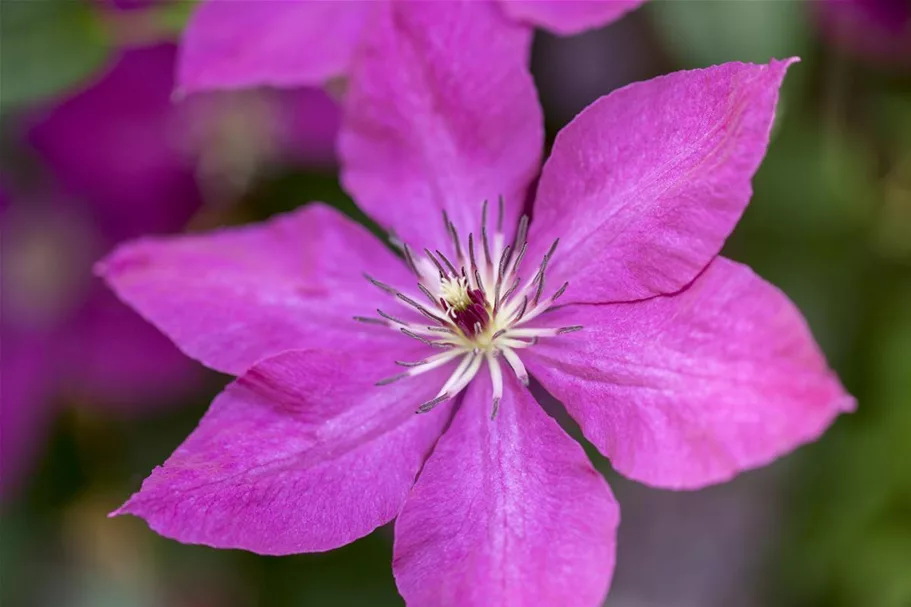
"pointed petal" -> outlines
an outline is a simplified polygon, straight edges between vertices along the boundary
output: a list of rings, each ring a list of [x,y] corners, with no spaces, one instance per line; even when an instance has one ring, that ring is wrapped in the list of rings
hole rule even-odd
[[[347,97],[339,146],[345,186],[365,211],[418,250],[426,246],[435,249],[448,240],[440,215],[445,209],[462,234],[477,230],[483,200],[494,203],[501,194],[506,202],[505,225],[513,229],[525,199],[527,186],[538,170],[543,140],[542,112],[527,67],[531,30],[508,21],[494,4],[484,2],[392,3],[371,31],[357,65]],[[453,49],[458,49],[458,61],[453,61]]]
[[[589,440],[608,456],[617,471],[655,487],[696,488],[730,479],[741,471],[766,464],[802,444],[817,439],[841,412],[852,410],[855,404],[829,369],[798,310],[781,292],[741,265],[719,257],[690,287],[677,294],[634,303],[594,306],[568,306],[545,316],[558,326],[581,323],[585,329],[560,339],[546,340],[527,351],[525,362],[544,387],[564,403]]]
[[[584,276],[585,288],[568,291],[565,302],[607,302],[628,301],[673,292],[690,282],[719,251],[751,198],[751,179],[765,153],[780,85],[791,60],[759,65],[732,63],[701,70],[679,72],[619,89],[592,104],[559,133],[540,180],[531,231],[532,243],[542,251],[557,237],[561,237],[560,251],[548,270],[554,284]]]
[[[268,86],[280,87],[319,86],[331,78],[345,75],[363,31],[374,9],[373,2],[331,2],[300,0],[284,0],[280,2],[263,2],[259,0],[204,0],[195,11],[183,35],[178,72],[178,88],[185,93],[207,90]]]
[[[389,372],[396,357],[416,355],[398,350],[343,355],[327,351],[290,351],[260,363],[218,396],[199,426],[162,467],[156,468],[140,489],[116,514],[131,514],[144,518],[157,533],[187,543],[197,543],[219,548],[240,548],[263,554],[286,554],[329,550],[357,539],[396,516],[420,467],[448,418],[444,409],[423,415],[414,415],[417,404],[433,396],[446,370],[379,388],[373,383]]]
[[[559,35],[572,35],[590,29],[598,28],[613,22],[645,2],[644,0],[501,0],[503,9],[512,18],[525,22]]]
[[[364,341],[400,337],[390,329],[359,324],[351,316],[368,315],[386,298],[362,277],[364,271],[401,285],[414,282],[403,263],[362,227],[323,204],[314,204],[256,225],[219,230],[209,234],[143,239],[122,246],[98,266],[100,273],[121,298],[170,337],[188,355],[217,370],[238,375],[255,362],[285,350],[329,347],[349,349]]]
[[[394,570],[399,590],[410,606],[563,605],[600,606],[609,586],[613,566],[619,511],[606,482],[592,466],[583,451],[510,375],[497,417],[490,420],[491,390],[489,378],[477,379],[472,384],[452,424],[428,460],[396,524]]]

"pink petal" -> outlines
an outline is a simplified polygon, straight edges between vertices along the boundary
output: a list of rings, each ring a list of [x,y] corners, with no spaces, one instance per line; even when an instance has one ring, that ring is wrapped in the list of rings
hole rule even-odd
[[[56,366],[52,344],[46,335],[40,334],[22,335],[7,326],[2,326],[2,355],[0,359],[0,392],[2,399],[0,410],[0,491],[0,497],[8,498],[19,490],[26,476],[30,472],[45,441],[46,425],[52,416],[51,395],[56,388],[54,380]]]
[[[187,354],[217,370],[238,375],[255,362],[285,350],[329,347],[339,349],[355,348],[365,340],[402,338],[390,329],[354,322],[353,315],[371,315],[379,304],[389,300],[361,276],[364,271],[393,284],[412,284],[404,263],[363,228],[323,204],[314,204],[257,225],[224,229],[208,234],[138,240],[121,247],[99,265],[99,271],[121,298],[171,338]]]
[[[651,485],[670,488],[695,488],[730,479],[741,471],[763,465],[805,443],[817,439],[841,412],[852,410],[855,404],[828,367],[799,312],[782,293],[740,264],[719,257],[685,291],[640,302],[595,306],[570,306],[548,314],[555,326],[584,325],[582,331],[543,342],[527,351],[527,367],[578,421],[586,437],[608,456],[618,472]]]
[[[609,24],[641,5],[646,0],[501,0],[504,11],[512,18],[523,21],[560,35],[570,35]]]
[[[143,484],[142,489],[114,514],[132,514],[144,518],[155,532],[182,542],[203,544],[219,548],[240,548],[263,554],[284,554],[329,550],[356,540],[397,515],[425,458],[449,417],[443,408],[426,415],[414,415],[415,406],[431,398],[443,379],[444,370],[379,388],[373,382],[395,370],[394,358],[415,355],[399,350],[343,354],[326,351],[290,351],[258,364],[218,396],[194,433]]]
[[[336,164],[335,145],[341,119],[341,108],[325,91],[313,88],[305,88],[288,92],[280,98],[282,114],[282,140],[287,153],[294,161],[306,165],[332,167]]]
[[[438,3],[405,2],[391,5],[371,30],[357,62],[348,93],[339,144],[343,182],[362,208],[380,223],[417,248],[440,248],[448,241],[441,214],[445,209],[463,235],[478,229],[483,200],[494,203],[501,194],[506,201],[506,225],[512,229],[524,204],[527,186],[539,167],[543,138],[542,113],[527,66],[531,30],[508,21],[493,4],[484,2]]]
[[[107,238],[124,239],[154,232],[172,232],[183,227],[200,206],[201,198],[194,174],[194,160],[184,147],[187,138],[181,122],[185,119],[183,106],[174,104],[171,97],[177,51],[174,45],[166,43],[126,50],[118,54],[110,69],[89,86],[63,99],[44,114],[36,115],[36,121],[27,134],[28,142],[69,199],[61,204],[89,209],[93,223]]]
[[[297,0],[284,0],[280,2],[264,2],[260,0],[203,0],[189,22],[183,38],[178,73],[178,86],[184,92],[261,86],[292,87],[324,84],[328,79],[345,74],[349,68],[354,51],[374,9],[373,2],[332,2]]]
[[[555,285],[577,277],[567,294],[567,303],[628,301],[676,291],[691,281],[717,254],[748,203],[752,191],[750,181],[765,153],[780,86],[792,59],[763,65],[732,63],[701,70],[679,72],[620,89],[593,103],[558,134],[551,157],[544,166],[537,196],[530,238],[542,250],[557,237],[561,237],[560,248],[547,273]]]
[[[135,312],[124,305],[100,281],[85,305],[68,325],[62,328],[57,336],[62,368],[60,374],[66,393],[77,396],[80,403],[114,410],[137,411],[173,405],[199,387],[203,378],[200,367],[181,353],[169,340]]]
[[[508,381],[497,419],[490,420],[491,394],[489,378],[473,382],[454,421],[429,458],[396,524],[395,555],[393,566],[399,590],[409,606],[566,605],[600,605],[608,589],[614,564],[616,530],[620,512],[606,482],[591,464],[580,446],[571,439],[514,378]]]

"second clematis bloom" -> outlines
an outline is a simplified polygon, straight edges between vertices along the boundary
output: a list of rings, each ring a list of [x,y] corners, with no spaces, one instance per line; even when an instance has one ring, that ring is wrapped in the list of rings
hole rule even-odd
[[[352,541],[397,517],[393,567],[399,590],[409,605],[599,605],[610,586],[619,513],[611,491],[575,441],[536,402],[526,386],[532,377],[562,402],[587,437],[622,474],[659,488],[695,488],[729,479],[819,437],[838,414],[855,406],[821,355],[801,315],[780,291],[718,252],[749,200],[751,179],[765,152],[781,82],[791,60],[759,65],[732,63],[630,85],[594,102],[561,131],[542,169],[542,115],[525,62],[525,34],[486,4],[408,3],[389,8],[367,41],[348,95],[340,147],[344,183],[366,212],[394,233],[400,257],[346,217],[318,203],[260,224],[199,235],[143,240],[122,247],[98,268],[121,297],[169,335],[185,352],[217,370],[240,376],[218,396],[196,430],[119,510],[144,518],[155,531],[184,542],[278,554],[329,550]],[[530,220],[524,215],[527,188],[539,177]],[[461,49],[457,63],[446,51]]]
[[[269,86],[281,87],[322,86],[332,79],[345,78],[352,74],[359,46],[387,9],[388,0],[360,0],[340,2],[327,2],[323,0],[284,0],[279,3],[265,3],[258,0],[202,0],[196,9],[182,38],[178,83],[180,90],[188,93],[206,90]],[[561,35],[569,35],[611,23],[641,5],[646,0],[485,0],[506,19],[526,26],[529,44],[532,25]]]

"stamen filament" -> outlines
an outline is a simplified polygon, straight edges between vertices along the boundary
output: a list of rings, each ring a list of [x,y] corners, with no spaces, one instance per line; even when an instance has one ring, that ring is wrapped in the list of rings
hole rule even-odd
[[[526,369],[519,356],[510,348],[503,348],[501,351],[504,358],[512,369],[521,383],[526,386],[529,385],[529,377]]]
[[[487,359],[492,386],[493,404],[492,408],[491,419],[494,419],[498,411],[500,401],[503,394],[503,381],[502,370],[496,356],[488,355]]]

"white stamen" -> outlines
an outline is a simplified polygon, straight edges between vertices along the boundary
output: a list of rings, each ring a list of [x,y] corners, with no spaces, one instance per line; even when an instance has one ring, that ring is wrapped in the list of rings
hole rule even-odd
[[[455,386],[473,363],[475,359],[480,359],[477,353],[473,352],[464,357],[450,377],[439,391],[438,395],[450,392],[450,389]]]
[[[475,354],[465,357],[465,361],[469,361],[469,364],[462,374],[452,385],[446,386],[446,389],[442,389],[439,394],[448,394],[453,395],[458,394],[461,390],[465,388],[478,372],[484,359],[481,355]]]
[[[501,351],[503,356],[518,378],[523,385],[528,385],[529,379],[526,369],[520,358],[512,348],[502,348]]]
[[[503,393],[503,381],[502,370],[496,356],[488,355],[487,358],[492,386],[493,405],[491,419],[495,418]]]
[[[470,383],[486,359],[492,384],[492,419],[496,416],[504,391],[503,368],[499,359],[501,355],[520,381],[528,386],[528,373],[518,351],[537,345],[539,338],[549,338],[580,330],[581,326],[547,327],[529,327],[530,322],[551,308],[568,287],[566,282],[548,298],[543,292],[547,284],[547,270],[559,242],[555,241],[536,267],[524,268],[531,278],[523,281],[519,274],[527,249],[528,218],[524,215],[520,220],[515,238],[507,243],[503,227],[504,205],[501,197],[495,221],[487,221],[488,203],[484,203],[480,231],[468,233],[465,246],[460,242],[457,228],[445,213],[443,219],[452,247],[424,250],[420,257],[408,246],[402,245],[407,264],[417,276],[419,295],[403,291],[366,275],[368,280],[413,313],[402,319],[377,310],[381,318],[355,317],[359,322],[389,327],[423,344],[447,350],[415,362],[396,362],[407,370],[397,375],[379,381],[379,385],[423,374],[459,359],[458,363],[435,397],[416,408],[419,413],[428,412],[441,403],[454,397]],[[415,311],[424,318],[413,321]]]
[[[416,376],[442,366],[463,353],[454,348],[445,352],[429,357],[417,365],[411,367],[406,373],[408,376]]]

